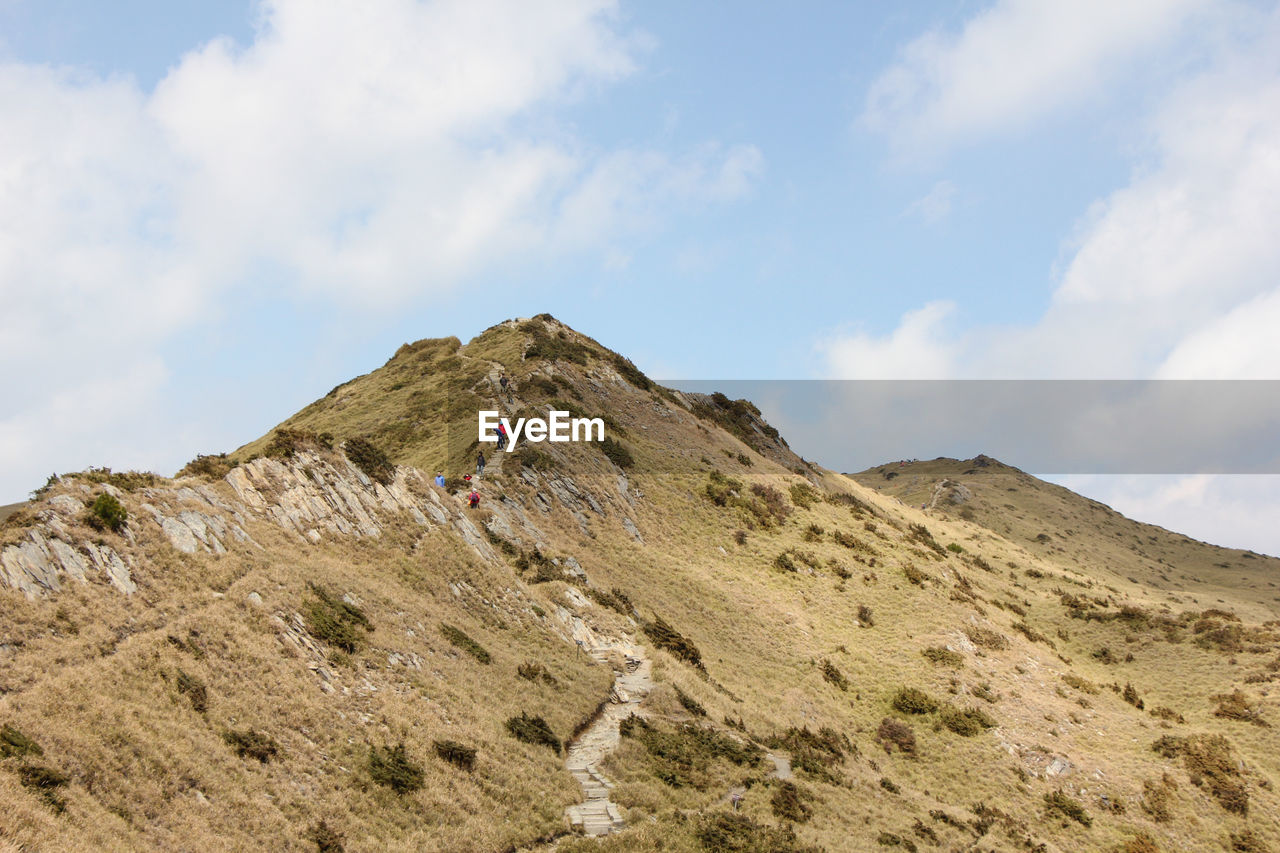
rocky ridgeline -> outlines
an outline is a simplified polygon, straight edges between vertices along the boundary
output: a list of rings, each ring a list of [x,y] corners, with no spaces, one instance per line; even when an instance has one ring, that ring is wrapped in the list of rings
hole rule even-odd
[[[400,466],[390,484],[377,483],[340,454],[300,452],[288,459],[259,458],[232,469],[220,484],[187,478],[126,493],[109,484],[88,485],[72,477],[63,477],[49,495],[27,509],[34,520],[21,539],[0,549],[0,580],[32,598],[58,591],[66,578],[88,583],[96,575],[127,595],[136,591],[135,572],[147,563],[145,526],[153,525],[171,546],[184,554],[221,554],[236,546],[262,548],[249,532],[253,522],[270,522],[312,544],[347,537],[380,537],[389,519],[407,517],[422,528],[452,528],[484,561],[495,564],[503,561],[490,542],[490,533],[522,547],[541,545],[545,537],[526,511],[523,497],[511,493],[485,504],[488,532],[481,531],[459,499],[435,487],[418,469]],[[605,501],[621,509],[634,502],[625,477],[618,475],[618,495],[601,499],[564,474],[536,474],[525,469],[519,481],[531,487],[531,506],[546,515],[557,501],[587,530],[588,513],[606,517]],[[124,503],[130,517],[118,536],[106,537],[83,522],[87,505],[103,491]],[[621,523],[638,541],[641,535],[625,512]]]

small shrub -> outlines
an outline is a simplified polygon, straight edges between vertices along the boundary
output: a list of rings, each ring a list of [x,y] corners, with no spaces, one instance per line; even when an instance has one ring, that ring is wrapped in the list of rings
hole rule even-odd
[[[860,624],[864,627],[873,627],[875,623],[872,609],[868,606],[864,604],[858,606],[857,615]]]
[[[208,710],[208,691],[206,685],[198,678],[179,669],[176,680],[176,686],[179,693],[187,697],[195,711],[202,714]]]
[[[1056,648],[1056,644],[1052,640],[1029,625],[1024,621],[1020,621],[1013,624],[1012,628],[1022,634],[1030,641],[1043,643],[1047,645],[1051,648]]]
[[[533,717],[522,711],[519,716],[509,718],[505,724],[509,733],[520,741],[537,745],[544,745],[552,749],[555,753],[559,754],[561,745],[559,740],[542,717]]]
[[[395,467],[385,452],[371,443],[366,437],[352,437],[344,442],[343,451],[347,458],[369,478],[384,485],[390,484],[394,478]]]
[[[809,524],[802,535],[805,542],[820,542],[825,532],[823,528],[816,524]]]
[[[1248,809],[1248,791],[1240,776],[1240,772],[1229,742],[1223,735],[1196,734],[1185,737],[1163,736],[1153,743],[1152,749],[1166,758],[1181,757],[1193,784],[1200,785],[1207,784],[1210,792],[1227,811],[1246,816]]]
[[[1261,727],[1269,727],[1269,723],[1261,717],[1261,704],[1252,701],[1239,689],[1230,694],[1224,694],[1210,697],[1220,703],[1213,714],[1218,717],[1252,723]]]
[[[43,750],[38,743],[11,725],[6,723],[0,730],[0,758],[32,756],[43,756]]]
[[[943,646],[934,646],[926,648],[922,651],[923,656],[933,663],[953,667],[962,667],[964,664],[964,658],[962,654],[951,650]]]
[[[901,687],[892,700],[892,707],[903,713],[917,715],[932,713],[938,710],[940,704],[925,692],[916,688]]]
[[[612,438],[606,436],[599,446],[602,452],[616,465],[620,468],[626,469],[634,466],[634,458],[627,448]]]
[[[1131,683],[1126,683],[1122,693],[1122,698],[1129,704],[1140,710],[1145,709],[1145,704]]]
[[[916,753],[916,741],[912,727],[908,723],[888,717],[884,717],[877,730],[877,738],[882,744],[887,752],[891,752],[895,746],[902,753],[912,754]]]
[[[996,631],[974,626],[967,626],[963,629],[967,638],[977,646],[983,648],[995,650],[1002,650],[1007,648],[1009,644],[1008,638]]]
[[[953,543],[949,543],[945,549],[953,553],[959,554],[963,552],[964,548],[957,543]]]
[[[399,794],[409,793],[420,789],[423,785],[425,776],[423,768],[414,762],[407,756],[404,744],[401,743],[394,747],[388,748],[370,747],[367,769],[373,781],[390,788]]]
[[[440,623],[440,629],[442,634],[451,644],[470,655],[482,664],[490,664],[491,656],[481,645],[471,638],[460,629],[447,623]]]
[[[734,812],[719,812],[702,818],[695,833],[695,837],[707,853],[818,853],[818,848],[799,845],[793,829],[788,825],[781,828],[774,828],[757,822],[745,814]]]
[[[97,530],[110,530],[114,532],[120,532],[124,527],[127,521],[127,511],[117,499],[109,494],[103,493],[98,495],[85,514],[84,521]]]
[[[1062,676],[1063,681],[1070,686],[1085,693],[1092,695],[1096,695],[1100,692],[1100,688],[1092,682],[1075,674],[1069,673]]]
[[[473,769],[477,750],[452,740],[438,740],[433,742],[433,748],[439,758],[461,769],[469,771]]]
[[[910,853],[914,853],[917,849],[914,842],[897,834],[886,831],[881,831],[877,837],[877,842],[880,846],[891,847],[902,847]]]
[[[672,684],[675,693],[678,701],[682,707],[691,714],[698,716],[706,716],[707,714],[705,707],[695,699],[686,693],[677,684]]]
[[[733,536],[735,543],[740,546],[745,545],[748,537],[747,530],[739,529],[735,531]]]
[[[946,549],[936,541],[930,531],[923,524],[913,523],[908,526],[907,538],[928,548],[940,557],[946,556]]]
[[[1171,708],[1166,706],[1158,706],[1148,711],[1151,715],[1157,718],[1181,724],[1185,722],[1185,717]]]
[[[753,460],[745,454],[740,452],[735,455],[738,462],[746,467],[753,467]]]
[[[780,570],[793,573],[798,572],[798,568],[789,551],[784,551],[777,555],[774,560],[774,566]]]
[[[658,615],[653,621],[644,623],[643,631],[655,645],[666,650],[677,658],[701,670],[705,669],[702,661],[700,652],[693,643],[674,629]]]
[[[175,476],[179,477],[188,476],[197,476],[215,480],[223,478],[232,469],[233,463],[224,452],[214,455],[199,455],[180,470]]]
[[[806,727],[790,728],[780,735],[772,735],[765,743],[771,748],[791,751],[793,768],[817,779],[835,784],[840,782],[832,770],[844,760],[844,749],[849,743],[843,736],[830,727],[822,727],[815,733]]]
[[[1044,794],[1045,804],[1050,815],[1057,814],[1064,818],[1076,821],[1086,827],[1091,827],[1092,819],[1081,804],[1061,791]]]
[[[279,748],[277,744],[270,736],[252,729],[241,731],[228,730],[223,733],[223,740],[236,751],[237,755],[242,758],[253,758],[262,763],[266,763],[278,754]]]
[[[1161,849],[1153,837],[1144,832],[1140,832],[1133,837],[1127,840],[1121,847],[1117,848],[1117,853],[1161,853]]]
[[[821,666],[823,678],[829,683],[833,685],[843,692],[847,692],[849,688],[849,682],[840,670],[829,660],[823,659]]]
[[[1176,783],[1166,772],[1160,780],[1144,780],[1143,786],[1142,805],[1143,810],[1157,822],[1169,822],[1172,818],[1173,793],[1178,789]]]
[[[66,805],[64,800],[59,796],[58,791],[71,781],[69,776],[53,768],[37,764],[26,764],[18,768],[19,780],[22,786],[32,789],[56,812],[60,814],[65,811]]]
[[[974,708],[961,710],[950,706],[943,709],[939,718],[941,723],[952,732],[967,737],[975,736],[996,725],[996,721],[980,709]]]
[[[1093,658],[1107,665],[1118,663],[1118,659],[1111,651],[1109,647],[1103,646],[1091,653]]]
[[[1248,827],[1239,832],[1233,832],[1229,833],[1230,850],[1234,853],[1271,853],[1271,848]]]
[[[333,595],[326,588],[313,584],[308,585],[313,598],[306,604],[304,616],[309,632],[318,639],[348,654],[356,653],[363,639],[360,629],[370,633],[374,628],[361,608]]]
[[[310,829],[307,838],[317,845],[317,853],[345,853],[345,836],[328,825],[326,821],[322,819]]]
[[[773,813],[778,819],[797,823],[802,823],[808,821],[812,815],[812,809],[805,800],[807,794],[792,781],[782,781],[777,787],[771,799],[771,806]]]
[[[794,505],[803,509],[810,509],[815,502],[821,499],[820,493],[807,483],[796,483],[791,485],[789,490],[792,502]]]
[[[927,573],[917,568],[914,564],[908,563],[903,568],[903,573],[907,580],[914,585],[921,586],[931,577]]]
[[[536,681],[540,680],[544,683],[553,686],[557,685],[558,681],[553,674],[546,669],[542,664],[531,661],[527,661],[517,666],[517,673],[520,677],[530,681]]]

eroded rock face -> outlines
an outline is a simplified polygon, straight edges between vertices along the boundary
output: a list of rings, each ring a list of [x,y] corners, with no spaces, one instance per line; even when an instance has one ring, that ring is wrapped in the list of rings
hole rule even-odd
[[[6,547],[0,553],[0,576],[8,586],[18,589],[31,598],[55,592],[61,588],[64,575],[81,582],[90,580],[91,568],[101,572],[110,583],[126,595],[137,590],[128,565],[110,546],[96,544],[87,540],[78,547],[60,537],[45,523],[29,531],[26,540]],[[65,525],[58,525],[65,531]]]

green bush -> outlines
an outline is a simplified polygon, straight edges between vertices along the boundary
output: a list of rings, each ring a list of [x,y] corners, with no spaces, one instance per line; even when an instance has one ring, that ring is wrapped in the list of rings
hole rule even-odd
[[[51,767],[35,764],[27,764],[18,768],[19,781],[23,786],[34,790],[55,812],[60,814],[65,811],[66,806],[65,802],[58,794],[59,789],[65,786],[70,780],[69,776]]]
[[[923,691],[916,688],[901,687],[892,700],[892,707],[903,713],[918,715],[932,713],[938,710],[939,702]]]
[[[355,653],[364,639],[360,631],[371,632],[374,627],[361,608],[332,594],[321,585],[308,584],[313,597],[304,608],[305,619],[309,632],[318,639],[348,654]]]
[[[962,736],[969,737],[977,735],[990,728],[994,727],[996,723],[989,715],[977,708],[963,709],[948,706],[942,710],[939,718],[941,723],[949,730]]]
[[[634,466],[634,460],[631,454],[624,445],[607,436],[599,444],[600,448],[605,455],[617,466],[624,469]]]
[[[807,510],[816,502],[821,500],[821,494],[806,482],[792,484],[789,489],[792,503],[796,506]]]
[[[317,845],[317,853],[345,853],[345,837],[342,833],[331,827],[323,819],[309,829],[307,838]]]
[[[390,484],[394,478],[395,467],[385,452],[371,443],[368,439],[361,437],[351,437],[344,442],[343,450],[348,459],[369,478],[384,485]]]
[[[462,769],[469,771],[473,769],[477,750],[452,740],[433,741],[433,747],[438,757]]]
[[[94,501],[87,510],[84,520],[91,526],[99,530],[111,530],[119,533],[125,526],[127,519],[127,511],[117,499],[109,494],[101,493]]]
[[[782,781],[777,786],[771,800],[771,806],[773,813],[778,819],[797,823],[802,823],[808,821],[812,815],[812,808],[806,801],[807,793],[793,782],[789,781]]]
[[[651,389],[654,383],[629,360],[619,354],[613,354],[610,359],[615,368],[630,384],[643,391],[647,391]]]
[[[179,477],[188,476],[198,476],[210,479],[222,479],[233,467],[232,461],[228,459],[226,453],[220,453],[215,455],[199,455],[180,470],[175,476]]]
[[[407,757],[404,743],[391,748],[371,747],[368,760],[368,770],[372,779],[379,784],[392,788],[397,794],[403,794],[418,790],[424,785],[424,769]]]
[[[262,763],[266,763],[278,754],[279,750],[278,744],[268,735],[253,729],[248,729],[241,731],[227,730],[222,735],[224,741],[235,750],[238,756],[242,758],[253,758]]]
[[[707,714],[705,707],[695,699],[683,691],[678,685],[673,683],[672,685],[678,701],[685,710],[696,716],[706,716]]]
[[[743,813],[731,812],[721,812],[702,817],[695,834],[703,850],[709,853],[818,853],[819,848],[799,845],[794,832],[789,826],[774,828],[757,822]]]
[[[531,716],[524,712],[517,716],[509,718],[506,722],[506,727],[509,733],[520,741],[537,745],[546,745],[559,755],[561,746],[560,741],[543,718]]]
[[[527,661],[517,666],[517,672],[518,676],[530,681],[536,681],[540,680],[548,685],[555,686],[558,682],[554,675],[541,664],[533,661]]]
[[[176,679],[177,692],[187,697],[195,711],[202,714],[206,712],[208,707],[208,691],[206,685],[198,678],[179,669]]]
[[[621,722],[619,729],[621,736],[637,740],[646,750],[650,758],[653,774],[671,787],[690,787],[705,791],[712,780],[708,773],[711,763],[719,758],[740,766],[755,767],[763,760],[763,750],[751,743],[744,743],[708,727],[692,724],[680,725],[670,729],[654,725],[634,714]]]
[[[849,688],[849,683],[847,679],[843,674],[831,661],[824,659],[821,665],[822,673],[824,680],[836,687],[843,692],[847,692]]]
[[[0,730],[0,758],[21,757],[30,755],[37,756],[43,755],[43,750],[39,744],[11,725],[6,723]]]
[[[482,664],[489,664],[492,656],[478,643],[456,627],[442,622],[440,628],[442,634],[451,644],[470,655]]]
[[[941,646],[926,647],[922,652],[923,656],[933,663],[953,667],[962,667],[964,664],[964,657],[959,653]]]
[[[700,652],[693,643],[674,629],[659,616],[655,616],[654,621],[644,623],[643,631],[655,645],[666,650],[677,658],[686,662],[700,670],[704,670]]]
[[[1061,791],[1044,794],[1044,801],[1050,815],[1057,814],[1065,818],[1076,821],[1086,827],[1091,826],[1092,820],[1082,805]]]

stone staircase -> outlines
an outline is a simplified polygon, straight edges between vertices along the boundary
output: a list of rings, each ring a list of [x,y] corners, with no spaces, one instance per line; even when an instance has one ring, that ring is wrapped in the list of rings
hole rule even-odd
[[[617,748],[620,741],[619,724],[633,713],[639,713],[639,705],[652,688],[651,663],[644,655],[641,647],[618,640],[600,645],[583,646],[584,650],[598,661],[607,664],[612,654],[622,652],[625,660],[624,671],[616,673],[609,700],[595,721],[570,744],[565,767],[583,788],[584,802],[567,807],[566,814],[571,826],[589,836],[603,836],[622,828],[624,823],[617,805],[610,801],[610,792],[614,786],[599,769],[598,764]]]

